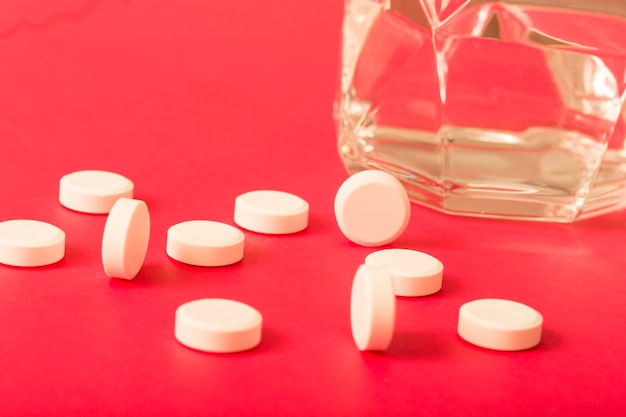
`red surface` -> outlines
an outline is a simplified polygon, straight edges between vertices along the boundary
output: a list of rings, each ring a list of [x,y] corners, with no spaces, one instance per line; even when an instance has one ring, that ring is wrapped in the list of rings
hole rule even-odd
[[[66,230],[68,254],[59,264],[30,270],[0,266],[0,416],[24,416],[361,415],[514,416],[618,416],[626,410],[625,336],[624,327],[626,213],[621,212],[571,225],[537,224],[450,217],[415,206],[408,231],[391,246],[415,248],[437,256],[445,265],[443,290],[435,296],[398,300],[397,333],[388,352],[375,354],[357,351],[348,326],[352,274],[371,250],[351,244],[340,233],[333,216],[333,196],[346,175],[337,156],[331,111],[337,70],[342,2],[240,1],[3,0],[0,7],[0,219],[29,218],[48,221]],[[182,220],[207,219],[231,223],[235,196],[257,188],[273,188],[298,194],[311,204],[310,228],[288,238],[246,233],[246,258],[238,265],[221,268],[198,268],[175,263],[165,255],[166,228]],[[59,177],[78,169],[107,169],[126,175],[136,183],[136,197],[147,201],[152,213],[152,234],[145,266],[133,282],[105,277],[99,257],[104,216],[73,213],[57,203]],[[186,301],[206,297],[228,297],[253,305],[264,314],[264,341],[253,351],[230,355],[204,354],[183,347],[173,339],[174,309]],[[503,297],[523,302],[544,313],[544,338],[536,350],[500,354],[471,346],[456,336],[457,310],[464,302],[483,297]]]

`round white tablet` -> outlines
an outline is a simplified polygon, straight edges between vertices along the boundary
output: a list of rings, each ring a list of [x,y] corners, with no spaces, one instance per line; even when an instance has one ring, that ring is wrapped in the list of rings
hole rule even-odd
[[[65,233],[56,226],[41,221],[20,219],[0,222],[0,264],[23,267],[34,267],[48,265],[60,261],[65,255]]]
[[[176,310],[175,319],[175,338],[183,345],[201,351],[217,353],[231,353],[244,351],[255,347],[260,343],[262,331],[262,315],[254,308],[246,304],[236,301],[224,299],[200,299],[183,304]]]
[[[530,307],[514,301],[499,299],[481,299],[469,302],[461,306],[459,314],[458,333],[461,338],[477,346],[489,349],[503,351],[516,351],[528,349],[537,345],[541,338],[543,318],[540,313]]]
[[[362,246],[380,246],[390,243],[400,236],[407,226],[410,218],[410,203],[406,191],[398,179],[383,171],[367,170],[355,174],[348,178],[340,187],[335,198],[334,207],[337,223],[343,234],[350,240]]]
[[[86,170],[71,173],[62,177],[60,181],[59,201],[63,206],[76,211],[95,214],[103,214],[108,213],[119,198],[133,198],[134,185],[130,180],[121,175],[111,172],[96,170]]]
[[[386,268],[391,275],[393,280],[395,294],[398,296],[423,296],[432,294],[437,292],[442,288],[443,265],[439,260],[428,254],[414,250],[404,249],[384,249],[369,254],[365,259],[365,265],[381,266]]]
[[[197,266],[220,266],[232,264],[242,260],[244,252],[244,234],[237,228],[220,222],[201,220],[193,220],[180,223],[170,227],[167,232],[166,254],[179,262]]]
[[[102,244],[102,260],[105,272],[110,277],[132,280],[142,267],[147,251],[150,233],[150,216],[146,203],[140,200],[121,198],[114,204],[107,218],[104,230]]]
[[[289,234],[298,232],[306,228],[308,223],[309,206],[307,202],[301,198],[292,194],[280,191],[268,190],[258,190],[245,193],[237,197],[235,201],[234,221],[239,227],[255,232],[269,234]]]
[[[359,350],[385,350],[391,342],[394,333],[396,309],[396,301],[391,277],[385,268],[375,266],[361,265],[356,272],[353,282],[351,294],[351,307],[350,311],[352,335]]]

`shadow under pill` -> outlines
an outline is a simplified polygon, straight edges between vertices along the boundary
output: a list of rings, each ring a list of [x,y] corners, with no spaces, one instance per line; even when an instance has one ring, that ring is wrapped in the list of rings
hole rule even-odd
[[[251,355],[256,355],[278,350],[282,342],[281,338],[277,333],[270,329],[263,329],[260,343],[256,346],[250,349],[237,352],[219,353],[221,352],[208,352],[194,349],[177,342],[178,345],[182,348],[181,351],[185,351],[185,350],[209,356],[220,357],[243,357]]]
[[[389,348],[383,353],[387,356],[399,359],[412,360],[442,360],[447,356],[448,352],[449,338],[443,336],[439,334],[423,332],[396,332]]]
[[[462,285],[459,280],[454,277],[447,276],[444,271],[442,287],[440,291],[432,295],[434,296],[439,295],[447,297],[447,296],[454,295],[458,293],[462,290]]]
[[[123,287],[128,285],[139,286],[158,286],[173,285],[180,281],[180,274],[175,269],[164,264],[149,264],[143,266],[134,279],[129,280],[118,278],[110,278],[110,287]]]
[[[57,263],[59,263],[68,260],[73,264],[81,263],[86,262],[91,262],[95,256],[99,256],[99,253],[94,254],[93,251],[86,250],[82,248],[78,245],[70,245],[66,244],[64,256],[62,260]]]
[[[557,349],[565,344],[565,340],[562,335],[555,331],[551,329],[543,327],[542,331],[541,340],[539,344],[533,349],[545,351],[550,350]]]
[[[282,338],[278,333],[271,329],[263,328],[262,333],[261,341],[258,346],[257,346],[251,350],[256,353],[261,353],[269,351],[275,351],[280,348],[280,346],[282,343]]]

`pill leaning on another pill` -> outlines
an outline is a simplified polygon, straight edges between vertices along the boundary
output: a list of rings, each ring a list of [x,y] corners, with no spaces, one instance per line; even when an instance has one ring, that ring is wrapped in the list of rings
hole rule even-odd
[[[393,280],[395,294],[399,296],[424,296],[433,294],[437,292],[442,288],[443,265],[437,258],[425,253],[408,249],[395,249],[384,249],[369,254],[365,259],[365,264],[385,267],[391,275]]]
[[[239,226],[250,231],[267,234],[292,234],[303,230],[308,226],[309,205],[306,201],[295,195],[281,191],[269,190],[255,190],[240,195],[235,199],[234,222]]]
[[[177,308],[175,315],[175,325],[174,334],[176,339],[185,346],[201,351],[217,353],[233,353],[252,349],[260,343],[262,334],[262,315],[254,308],[246,304],[233,300],[213,298],[211,299],[201,299],[188,302]]]
[[[402,234],[408,225],[411,210],[408,196],[400,181],[388,173],[376,170],[365,170],[351,176],[341,185],[336,194],[334,204],[334,209],[337,223],[341,231],[348,239],[357,244],[370,247],[381,246],[392,242]]]
[[[59,261],[65,256],[65,234],[60,228],[48,223],[35,220],[18,219],[0,222],[0,264],[22,267],[35,267],[49,265]]]
[[[140,200],[121,198],[114,204],[107,218],[104,230],[102,244],[102,260],[105,273],[110,277],[120,278],[130,280],[134,278],[142,267],[147,251],[150,234],[150,216],[146,203]]]
[[[518,302],[501,299],[481,299],[466,303],[460,307],[458,323],[458,334],[464,340],[477,346],[489,349],[503,351],[516,351],[529,349],[540,343],[542,331],[543,319],[540,313],[528,306]]]
[[[170,227],[167,232],[166,254],[173,259],[190,265],[211,267],[229,265],[240,261],[244,254],[244,234],[238,229],[225,223],[203,220],[195,220],[179,223]]]
[[[119,198],[133,198],[134,184],[130,180],[123,176],[112,172],[97,170],[85,170],[71,173],[64,176],[60,179],[59,196],[59,202],[64,206],[75,211],[94,214],[104,214],[108,213]]]
[[[352,335],[356,345],[360,351],[373,350],[383,350],[387,349],[392,340],[395,328],[396,300],[394,293],[392,279],[387,270],[383,267],[366,265],[361,265],[357,270],[352,285],[350,311]]]

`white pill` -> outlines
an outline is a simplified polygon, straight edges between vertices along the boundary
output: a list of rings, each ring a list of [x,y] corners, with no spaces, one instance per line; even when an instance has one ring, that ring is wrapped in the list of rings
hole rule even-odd
[[[242,260],[244,252],[244,234],[237,228],[220,222],[201,220],[194,220],[180,223],[170,227],[167,232],[166,254],[179,262],[197,266],[220,266],[232,264]]]
[[[530,307],[514,301],[499,299],[480,299],[462,305],[459,312],[458,333],[461,338],[477,346],[489,349],[503,351],[517,351],[532,348],[540,342],[542,330],[543,319],[540,313]]]
[[[239,227],[255,232],[269,234],[289,234],[298,232],[306,228],[308,223],[309,205],[305,200],[292,194],[280,191],[268,190],[258,190],[245,193],[237,197],[235,201],[234,221]]]
[[[358,268],[353,281],[351,295],[351,326],[353,338],[359,350],[385,350],[391,342],[394,333],[396,310],[396,299],[394,293],[392,279],[385,268],[376,266],[362,265]]]
[[[140,200],[121,198],[114,204],[107,218],[104,230],[102,244],[102,260],[105,272],[110,277],[132,280],[135,277],[143,265],[147,250],[150,233],[150,216],[146,203]]]
[[[423,296],[433,294],[440,290],[442,286],[443,264],[436,258],[428,254],[414,250],[404,249],[384,249],[369,254],[365,259],[365,265],[381,266],[386,268],[391,275],[393,280],[395,294],[399,296]]]
[[[0,222],[0,264],[23,267],[34,267],[52,264],[61,260],[65,253],[65,233],[58,227],[41,221],[20,219]]]
[[[176,310],[175,319],[175,338],[183,345],[201,351],[217,353],[231,353],[243,351],[253,348],[260,343],[262,331],[262,315],[254,308],[246,304],[236,301],[224,299],[200,299],[183,304]]]
[[[108,213],[119,198],[133,198],[134,184],[128,179],[121,175],[111,172],[95,170],[86,170],[71,173],[62,177],[60,181],[59,201],[63,206],[76,211],[95,214],[103,214]]]
[[[410,218],[410,203],[406,191],[398,179],[385,172],[374,170],[366,170],[355,174],[348,178],[340,187],[336,195],[334,205],[335,214],[338,225],[343,234],[350,240],[362,246],[380,246],[390,243],[400,236],[407,226]]]

